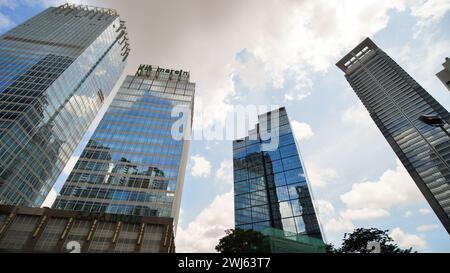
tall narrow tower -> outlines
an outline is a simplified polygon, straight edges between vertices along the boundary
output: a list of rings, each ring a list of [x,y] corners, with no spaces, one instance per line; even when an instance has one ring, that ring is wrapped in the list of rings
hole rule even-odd
[[[55,182],[96,115],[104,100],[109,94],[123,71],[130,50],[125,25],[115,10],[66,4],[56,8],[51,7],[4,34],[0,38],[0,204],[32,206],[40,206]]]
[[[370,115],[407,170],[426,199],[446,229],[450,234],[450,124],[450,116],[448,111],[440,104],[393,60],[371,40],[367,38],[336,64],[345,73],[345,77],[369,112]]]
[[[248,137],[233,141],[234,181],[235,226],[240,229],[262,231],[274,229],[279,230],[294,237],[298,235],[306,235],[322,240],[322,236],[312,199],[307,176],[300,156],[285,108],[284,107],[274,111],[260,115],[255,129],[250,131]],[[264,149],[263,144],[268,142],[262,136],[265,132],[260,128],[269,128],[279,140],[277,146],[269,150]],[[277,122],[272,122],[275,118]]]

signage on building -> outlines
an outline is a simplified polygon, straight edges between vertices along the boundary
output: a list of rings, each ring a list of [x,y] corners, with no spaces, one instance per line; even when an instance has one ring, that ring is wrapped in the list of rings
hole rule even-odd
[[[151,72],[162,73],[167,73],[165,74],[180,76],[180,75],[185,76],[189,76],[189,72],[187,71],[179,70],[167,69],[158,67],[154,67],[150,65],[141,64],[138,69],[136,73],[136,76],[142,76],[149,77],[151,74]]]

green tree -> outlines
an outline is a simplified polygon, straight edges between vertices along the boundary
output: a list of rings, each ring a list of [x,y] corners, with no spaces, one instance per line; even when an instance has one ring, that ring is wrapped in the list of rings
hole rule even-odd
[[[332,253],[369,253],[372,251],[367,249],[367,244],[372,241],[380,242],[381,253],[411,253],[413,248],[406,249],[402,249],[397,246],[392,238],[388,234],[389,230],[382,230],[375,228],[366,229],[364,228],[359,228],[350,233],[345,233],[344,236],[342,245],[339,249],[335,249],[333,245],[327,245],[327,252]]]
[[[263,253],[268,251],[264,242],[264,235],[258,231],[237,229],[230,229],[225,231],[227,235],[219,240],[219,244],[215,247],[216,251],[223,253]]]
[[[326,243],[325,248],[326,253],[339,253],[339,249],[336,249],[333,244],[329,243],[331,244],[327,244]]]

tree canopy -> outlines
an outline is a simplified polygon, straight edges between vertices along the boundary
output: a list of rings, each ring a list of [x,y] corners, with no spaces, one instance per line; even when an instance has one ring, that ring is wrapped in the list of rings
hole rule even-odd
[[[350,233],[345,233],[341,247],[337,249],[331,244],[327,245],[327,253],[369,253],[373,251],[367,248],[368,243],[374,241],[380,243],[381,253],[411,253],[413,248],[406,249],[402,249],[397,246],[392,238],[388,234],[389,230],[382,230],[375,228],[371,228],[367,229],[363,228],[359,228]]]
[[[219,240],[219,244],[215,247],[216,251],[223,253],[258,253],[267,252],[265,245],[263,240],[265,236],[261,233],[257,231],[250,230],[234,229],[230,229],[225,231],[227,235]]]
[[[413,252],[412,248],[406,249],[401,249],[389,235],[389,230],[382,230],[375,228],[356,228],[353,232],[344,234],[342,244],[340,248],[336,248],[331,244],[327,244],[326,249],[327,253],[369,253],[373,251],[372,249],[368,249],[368,242],[378,242],[380,245],[380,253],[409,253]],[[225,230],[226,236],[222,237],[216,247],[215,246],[216,251],[223,253],[262,253],[269,252],[269,248],[264,239],[267,237],[260,232],[251,230],[233,229]]]

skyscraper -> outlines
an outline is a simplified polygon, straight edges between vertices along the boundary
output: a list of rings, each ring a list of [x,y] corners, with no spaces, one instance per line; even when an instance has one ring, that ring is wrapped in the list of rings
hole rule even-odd
[[[437,76],[449,91],[450,91],[450,58],[446,58],[445,62],[441,65],[445,68],[438,73],[437,72]]]
[[[66,4],[56,8],[51,7],[4,34],[0,38],[0,204],[35,206],[41,205],[103,103],[123,71],[130,50],[125,25],[115,10]]]
[[[239,229],[262,231],[268,228],[274,228],[292,234],[303,234],[322,240],[322,236],[309,188],[308,179],[301,160],[286,111],[284,107],[259,116],[256,128],[250,131],[247,137],[233,141],[234,183],[235,225]],[[261,137],[263,127],[275,133],[274,137],[279,137],[278,147],[273,150],[267,150],[261,145],[268,141]],[[272,119],[278,119],[277,123],[272,124]]]
[[[135,75],[128,75],[124,81],[64,185],[53,207],[59,209],[140,216],[167,217],[173,218],[175,228],[177,223],[189,145],[188,139],[177,140],[172,134],[172,126],[179,119],[179,115],[172,115],[172,108],[181,106],[191,111],[193,107],[195,84],[189,81],[189,72],[180,70],[176,71],[148,65],[141,65]],[[188,113],[186,117],[187,123],[192,123],[192,116]]]
[[[407,170],[426,199],[446,229],[450,234],[450,142],[448,130],[450,129],[450,116],[447,110],[440,104],[393,60],[371,40],[368,37],[336,64],[345,73],[345,77],[369,112],[370,115]]]

